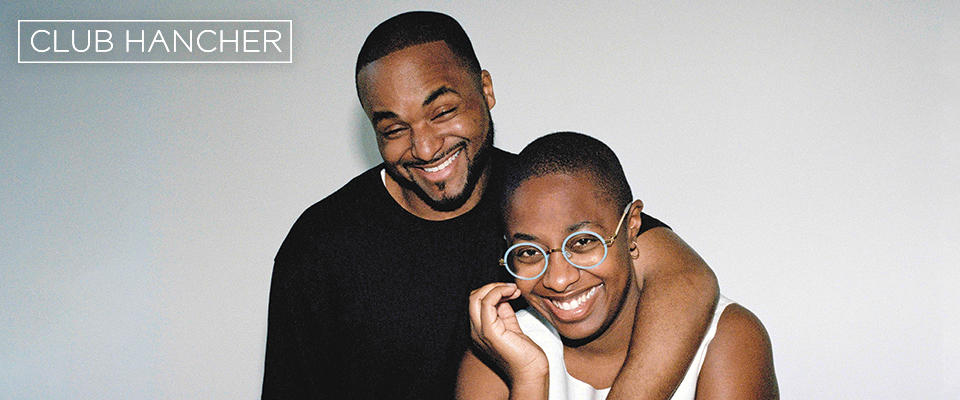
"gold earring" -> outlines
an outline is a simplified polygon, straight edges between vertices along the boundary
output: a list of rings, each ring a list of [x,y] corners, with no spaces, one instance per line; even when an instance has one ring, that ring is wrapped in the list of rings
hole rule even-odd
[[[640,253],[636,241],[631,244],[630,250],[630,254],[632,259],[638,259],[640,255]]]

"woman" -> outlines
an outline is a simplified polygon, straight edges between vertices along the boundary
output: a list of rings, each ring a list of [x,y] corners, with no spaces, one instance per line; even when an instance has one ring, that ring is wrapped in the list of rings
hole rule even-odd
[[[503,197],[505,236],[509,246],[501,263],[514,278],[514,283],[492,283],[474,291],[470,298],[471,323],[478,350],[465,354],[458,382],[458,397],[466,399],[604,399],[625,359],[642,285],[640,250],[634,241],[640,228],[642,201],[634,200],[617,157],[603,142],[578,133],[557,133],[537,139],[521,152],[516,165],[507,179]],[[760,321],[751,312],[721,296],[709,329],[685,377],[672,398],[777,399],[778,392],[769,339]],[[508,301],[522,296],[531,307],[515,313]]]

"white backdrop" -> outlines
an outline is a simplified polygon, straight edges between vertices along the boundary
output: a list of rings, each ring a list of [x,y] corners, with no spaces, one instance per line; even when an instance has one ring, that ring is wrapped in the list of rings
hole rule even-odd
[[[667,222],[709,262],[719,277],[723,293],[749,307],[763,320],[772,338],[783,398],[960,398],[960,272],[960,212],[960,3],[950,0],[918,2],[801,1],[679,2],[622,2],[601,6],[570,2],[457,5],[427,1],[384,5],[377,2],[241,4],[203,0],[187,5],[158,2],[4,2],[0,38],[0,122],[0,398],[259,398],[272,258],[298,213],[379,161],[371,130],[358,104],[353,85],[353,64],[364,37],[378,22],[410,8],[442,10],[459,19],[474,42],[482,66],[492,72],[496,97],[497,146],[516,152],[537,136],[556,130],[577,130],[603,139],[622,157],[630,180],[649,213]],[[278,65],[59,65],[15,64],[17,19],[293,19],[293,63]]]

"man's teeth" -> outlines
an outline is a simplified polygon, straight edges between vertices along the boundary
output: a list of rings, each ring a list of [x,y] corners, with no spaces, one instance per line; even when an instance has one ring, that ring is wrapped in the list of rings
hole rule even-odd
[[[600,285],[594,287],[590,290],[584,293],[576,298],[569,300],[565,302],[559,302],[555,300],[550,300],[556,307],[565,310],[571,310],[575,309],[579,307],[583,304],[595,294]]]
[[[424,168],[425,171],[431,173],[440,171],[452,164],[452,163],[458,156],[462,150],[458,150],[453,156],[449,157],[446,161],[439,165],[435,167],[428,168]]]

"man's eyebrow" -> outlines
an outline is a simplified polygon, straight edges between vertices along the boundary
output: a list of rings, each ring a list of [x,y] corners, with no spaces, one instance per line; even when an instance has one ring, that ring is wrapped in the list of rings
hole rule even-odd
[[[426,98],[422,104],[422,106],[427,106],[441,96],[448,93],[451,93],[459,95],[459,93],[453,89],[447,86],[442,86],[429,94]]]
[[[442,86],[429,94],[423,102],[421,106],[427,106],[441,96],[448,93],[459,94],[457,91],[447,86]],[[376,126],[382,120],[399,117],[396,113],[389,111],[378,111],[373,113],[371,119],[372,125]]]
[[[388,111],[378,111],[373,113],[371,120],[373,126],[375,126],[381,121],[385,119],[395,118],[398,116],[394,112]]]

